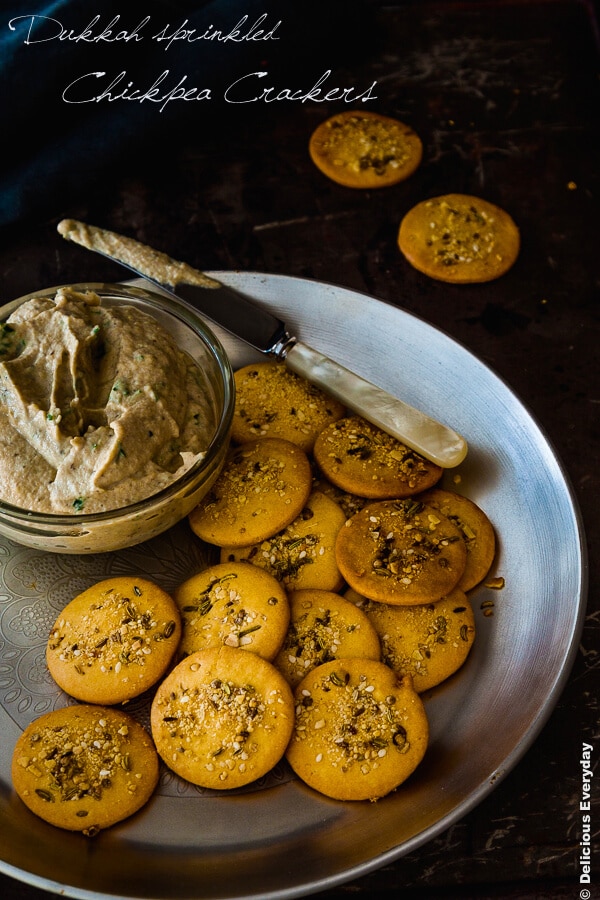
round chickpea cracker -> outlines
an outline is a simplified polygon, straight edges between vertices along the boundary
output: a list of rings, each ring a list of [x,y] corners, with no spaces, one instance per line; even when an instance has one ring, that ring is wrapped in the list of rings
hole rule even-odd
[[[102,580],[81,593],[65,606],[52,627],[46,649],[46,660],[49,672],[59,687],[71,696],[83,702],[111,705],[128,701],[148,690],[164,675],[175,653],[181,634],[180,614],[171,596],[156,584],[144,578],[123,576]]]
[[[317,589],[336,591],[342,587],[343,581],[336,559],[335,550],[336,537],[346,521],[346,517],[339,505],[318,491],[314,491],[298,516],[290,525],[261,542],[242,548],[225,547],[221,549],[221,562],[245,561],[266,570],[285,586],[286,590]]]
[[[296,445],[288,441],[275,438],[263,438],[230,450],[221,472],[212,488],[203,500],[189,515],[188,519],[194,534],[212,545],[241,547],[267,538],[292,522],[304,507],[312,488],[312,474],[307,455]]]
[[[385,499],[406,497],[431,487],[438,482],[442,475],[442,468],[430,462],[376,426],[358,416],[348,416],[328,426],[319,434],[314,447],[314,457],[319,467],[328,480],[344,491],[370,499]]]
[[[323,174],[338,184],[351,188],[368,189],[390,186],[406,179],[417,169],[422,159],[423,149],[421,140],[414,130],[399,120],[375,112],[357,111],[344,111],[325,120],[313,132],[309,141],[309,155],[313,162]]]
[[[50,824],[68,830],[81,832],[90,837],[132,815],[148,802],[157,785],[159,776],[159,759],[149,734],[131,716],[120,710],[94,705],[76,704],[44,714],[30,724],[17,740],[12,757],[12,782],[16,793],[32,812]]]
[[[464,571],[466,563],[466,546],[459,529],[438,511],[414,498],[402,500],[390,500],[371,503],[346,522],[345,527],[340,530],[336,543],[336,558],[341,572],[350,587],[370,599],[393,604],[408,605],[428,603],[447,595],[456,586]]]
[[[408,778],[421,762],[428,746],[429,728],[425,708],[409,677],[400,678],[386,665],[377,661],[356,658],[335,660],[313,669],[295,689],[296,717],[294,732],[286,753],[287,760],[300,779],[320,793],[338,800],[377,800],[394,790]]]
[[[433,603],[409,606],[392,605],[369,600],[350,589],[345,592],[344,597],[365,612],[380,638],[383,661],[399,675],[411,675],[416,692],[422,693],[440,684],[456,672],[466,660],[474,642],[476,630],[472,606],[463,591],[455,589],[446,597]]]
[[[274,663],[294,688],[314,667],[332,660],[349,657],[362,657],[377,660],[381,659],[381,649],[378,634],[367,616],[355,605],[334,592],[319,590],[301,590],[291,592],[289,596],[291,613],[291,619],[286,639]]]
[[[480,507],[468,498],[457,493],[439,488],[435,488],[420,495],[419,499],[438,510],[447,518],[456,524],[465,540],[467,552],[466,568],[457,586],[467,592],[482,582],[488,573],[495,557],[496,545],[495,531],[488,517]]]
[[[520,235],[518,227],[508,213],[490,202],[474,196],[459,194],[447,194],[417,203],[403,218],[398,233],[398,248],[414,268],[434,279],[455,284],[486,282],[497,278],[506,273],[516,261],[520,248]]]
[[[290,608],[286,591],[271,574],[255,566],[234,562],[214,565],[190,577],[174,591],[174,599],[180,610],[183,632],[179,649],[180,655],[188,655],[199,650],[223,645],[245,649],[271,661],[276,656],[287,633],[290,616]]]
[[[235,372],[236,398],[232,427],[232,439],[241,444],[263,437],[276,437],[288,440],[298,445],[307,453],[311,451],[316,437],[325,426],[345,415],[345,407],[316,386],[291,371],[285,364],[273,360],[246,366]]]
[[[284,677],[271,663],[252,653],[239,649],[223,646],[193,653],[176,666],[158,688],[151,707],[151,730],[158,752],[166,764],[181,777],[198,786],[220,790],[238,788],[258,779],[270,771],[282,758],[292,733],[294,721],[294,708],[292,692]]]

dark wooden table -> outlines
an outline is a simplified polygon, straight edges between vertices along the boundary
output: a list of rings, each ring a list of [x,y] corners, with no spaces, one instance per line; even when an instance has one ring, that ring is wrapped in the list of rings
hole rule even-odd
[[[65,215],[126,233],[204,269],[237,269],[306,276],[360,290],[419,315],[461,342],[505,379],[541,424],[563,462],[581,508],[590,550],[588,612],[578,657],[559,703],[531,749],[488,797],[446,833],[392,864],[321,895],[328,900],[364,896],[432,898],[573,898],[580,895],[579,864],[580,745],[584,739],[599,749],[600,599],[598,593],[599,498],[598,257],[598,33],[590,3],[538,2],[360,4],[360,16],[332,23],[333,10],[322,4],[326,25],[313,17],[298,36],[299,47],[285,33],[286,11],[271,12],[271,24],[280,18],[290,69],[310,88],[315,71],[334,70],[333,83],[366,87],[377,80],[377,99],[366,106],[409,122],[426,145],[422,166],[408,182],[382,191],[350,191],[325,180],[308,159],[307,140],[314,127],[341,104],[285,101],[206,109],[200,103],[180,114],[145,113],[145,131],[135,139],[122,122],[123,141],[95,157],[77,149],[77,111],[68,110],[76,135],[62,122],[69,158],[47,167],[54,133],[28,123],[47,155],[31,162],[27,203],[3,224],[0,251],[3,297],[6,301],[43,286],[76,281],[121,280],[123,271],[108,261],[88,255],[56,236],[56,222]],[[421,198],[454,190],[483,196],[509,210],[521,228],[522,251],[514,268],[497,282],[458,288],[433,281],[411,269],[396,248],[396,233],[401,216]],[[2,900],[42,900],[50,894],[0,874]],[[162,19],[181,18],[186,3],[162,4]],[[590,896],[600,896],[600,863],[595,855]],[[275,63],[280,85],[285,86],[286,62],[280,56]],[[86,129],[103,115],[99,106],[80,125]],[[597,788],[593,808],[594,836],[600,828]]]

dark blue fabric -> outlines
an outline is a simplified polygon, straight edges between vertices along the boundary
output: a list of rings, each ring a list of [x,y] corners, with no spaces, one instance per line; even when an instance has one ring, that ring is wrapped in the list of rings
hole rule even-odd
[[[181,135],[201,142],[203,133],[218,120],[231,122],[235,116],[260,115],[260,110],[224,104],[221,93],[233,78],[260,70],[269,72],[270,80],[292,88],[295,83],[309,88],[311,79],[333,65],[357,32],[361,4],[331,0],[282,3],[265,0],[227,0],[193,3],[176,0],[150,0],[141,4],[126,0],[91,3],[80,0],[57,0],[43,3],[20,0],[3,4],[0,13],[0,55],[3,164],[0,180],[0,226],[15,223],[63,204],[100,178],[110,164],[130,152],[143,152],[160,158]],[[106,88],[109,76],[125,72],[127,79],[140,89],[148,89],[164,70],[171,72],[165,84],[174,87],[181,76],[186,75],[185,87],[209,87],[214,94],[211,102],[170,102],[161,113],[152,102],[119,101],[68,105],[61,96],[65,88],[84,74],[102,71],[109,73],[99,84]],[[168,25],[173,30],[185,22],[201,35],[212,27],[227,32],[245,17],[245,31],[263,15],[267,31],[281,21],[276,39],[258,42],[177,41],[169,48],[149,37]],[[60,28],[78,35],[97,16],[101,17],[92,34],[97,34],[118,16],[114,29],[130,32],[147,16],[151,16],[142,41],[99,43],[58,39]],[[25,44],[32,15],[36,17],[29,45]],[[88,77],[86,89],[97,83]]]

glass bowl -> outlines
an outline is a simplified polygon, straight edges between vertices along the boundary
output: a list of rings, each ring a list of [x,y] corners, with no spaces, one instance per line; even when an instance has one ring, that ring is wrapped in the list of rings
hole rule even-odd
[[[197,505],[213,484],[222,467],[229,444],[235,392],[232,369],[224,348],[201,317],[189,305],[155,291],[128,285],[86,283],[60,286],[41,290],[17,299],[0,308],[0,323],[4,322],[23,303],[34,298],[52,298],[62,286],[79,292],[92,291],[99,296],[103,307],[131,306],[153,317],[174,337],[176,344],[199,365],[208,403],[208,444],[207,451],[169,484],[146,498],[118,508],[100,512],[61,514],[31,511],[0,500],[0,533],[16,543],[44,551],[73,554],[87,554],[113,551],[144,542],[160,534],[182,519]],[[35,471],[26,474],[35,477]]]

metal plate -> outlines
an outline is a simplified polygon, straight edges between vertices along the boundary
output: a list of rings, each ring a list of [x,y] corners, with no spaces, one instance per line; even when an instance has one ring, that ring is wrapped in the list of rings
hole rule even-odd
[[[84,558],[46,555],[3,542],[0,546],[0,869],[15,878],[71,897],[188,898],[281,898],[304,896],[357,877],[386,864],[437,836],[485,797],[531,745],[554,706],[570,671],[581,630],[585,603],[585,564],[582,525],[567,478],[544,434],[506,384],[463,347],[414,316],[362,294],[309,280],[249,273],[211,273],[253,297],[285,319],[290,330],[307,343],[458,430],[469,442],[469,455],[459,469],[445,472],[444,484],[469,496],[485,510],[497,529],[499,547],[493,573],[506,579],[503,591],[480,587],[472,593],[479,631],[471,655],[459,674],[424,697],[431,724],[431,742],[424,761],[405,785],[376,804],[334,802],[305,788],[282,762],[267,778],[241,791],[226,794],[195,789],[166,772],[154,798],[140,814],[91,840],[52,828],[29,813],[11,791],[10,758],[17,735],[35,716],[67,700],[52,683],[43,664],[47,633],[58,612],[72,596],[100,578],[123,573],[143,573],[170,589],[207,562],[208,552],[182,523],[162,538],[123,552]],[[237,367],[257,358],[244,345],[215,328]],[[129,709],[144,722],[148,708],[139,700]],[[494,602],[494,616],[484,617],[479,610],[484,599]]]

